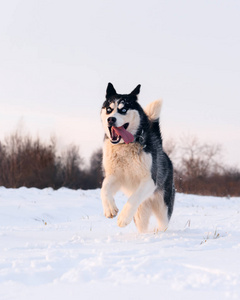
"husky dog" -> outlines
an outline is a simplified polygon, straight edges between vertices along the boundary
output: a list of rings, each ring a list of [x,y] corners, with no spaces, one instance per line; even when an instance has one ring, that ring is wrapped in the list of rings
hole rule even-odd
[[[172,164],[167,154],[163,151],[161,134],[159,126],[159,117],[161,106],[160,100],[151,103],[143,110],[138,101],[138,95],[140,91],[140,84],[129,94],[118,94],[110,82],[107,87],[106,95],[106,99],[103,104],[101,112],[101,117],[105,133],[103,156],[103,166],[105,174],[105,178],[102,185],[101,194],[102,201],[105,217],[110,218],[117,216],[118,210],[113,197],[118,190],[122,190],[127,195],[128,199],[118,217],[117,223],[121,227],[125,227],[134,219],[136,225],[139,232],[147,232],[149,220],[153,213],[158,220],[158,230],[166,230],[173,210],[175,192],[173,180],[173,169]]]

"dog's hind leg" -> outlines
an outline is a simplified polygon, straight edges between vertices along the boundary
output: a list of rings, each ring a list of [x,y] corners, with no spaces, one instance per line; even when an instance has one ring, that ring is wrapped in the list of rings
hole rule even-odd
[[[148,228],[149,220],[152,213],[152,208],[150,200],[146,200],[139,206],[137,211],[135,215],[134,216],[134,221],[137,228],[140,233],[144,233],[147,232]]]
[[[158,224],[158,230],[163,231],[164,231],[167,229],[169,220],[168,217],[168,208],[165,203],[164,200],[163,191],[156,191],[151,199],[152,210],[157,220]]]

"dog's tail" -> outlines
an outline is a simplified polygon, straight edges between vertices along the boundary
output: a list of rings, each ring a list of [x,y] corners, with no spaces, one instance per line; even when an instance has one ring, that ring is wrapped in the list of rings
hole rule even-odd
[[[149,104],[147,106],[144,110],[144,111],[147,115],[150,120],[150,121],[154,121],[158,119],[159,118],[162,105],[162,99],[158,100],[157,100],[153,102],[152,102]]]

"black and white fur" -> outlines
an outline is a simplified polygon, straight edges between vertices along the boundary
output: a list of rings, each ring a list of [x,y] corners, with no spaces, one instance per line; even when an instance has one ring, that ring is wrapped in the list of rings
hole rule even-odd
[[[103,166],[105,174],[105,178],[102,185],[101,194],[102,201],[105,217],[110,218],[117,216],[118,210],[113,197],[118,190],[121,190],[129,197],[127,202],[118,216],[117,222],[120,227],[126,226],[134,219],[136,225],[139,232],[147,232],[149,220],[153,213],[158,220],[158,230],[166,230],[169,221],[173,211],[175,192],[173,180],[173,169],[172,164],[169,158],[162,148],[162,139],[159,124],[159,117],[161,106],[160,100],[150,103],[144,111],[139,104],[137,97],[140,91],[140,84],[129,94],[118,94],[110,82],[107,88],[106,99],[102,106],[101,117],[105,133],[103,156]],[[134,137],[134,143],[125,144],[123,139],[119,136],[113,140],[111,134],[111,126],[119,127],[123,125]]]

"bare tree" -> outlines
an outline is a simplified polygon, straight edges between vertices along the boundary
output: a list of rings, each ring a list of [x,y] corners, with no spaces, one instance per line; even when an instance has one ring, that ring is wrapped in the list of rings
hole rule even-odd
[[[223,168],[220,163],[221,162],[222,150],[220,145],[214,144],[209,144],[205,143],[201,144],[195,136],[190,138],[185,138],[181,140],[179,149],[182,155],[180,159],[180,168],[185,176],[189,178],[198,177],[206,177],[215,172],[219,171]]]
[[[89,183],[91,186],[91,188],[98,188],[101,186],[103,179],[102,160],[102,149],[97,149],[92,155],[90,160],[89,177]]]

